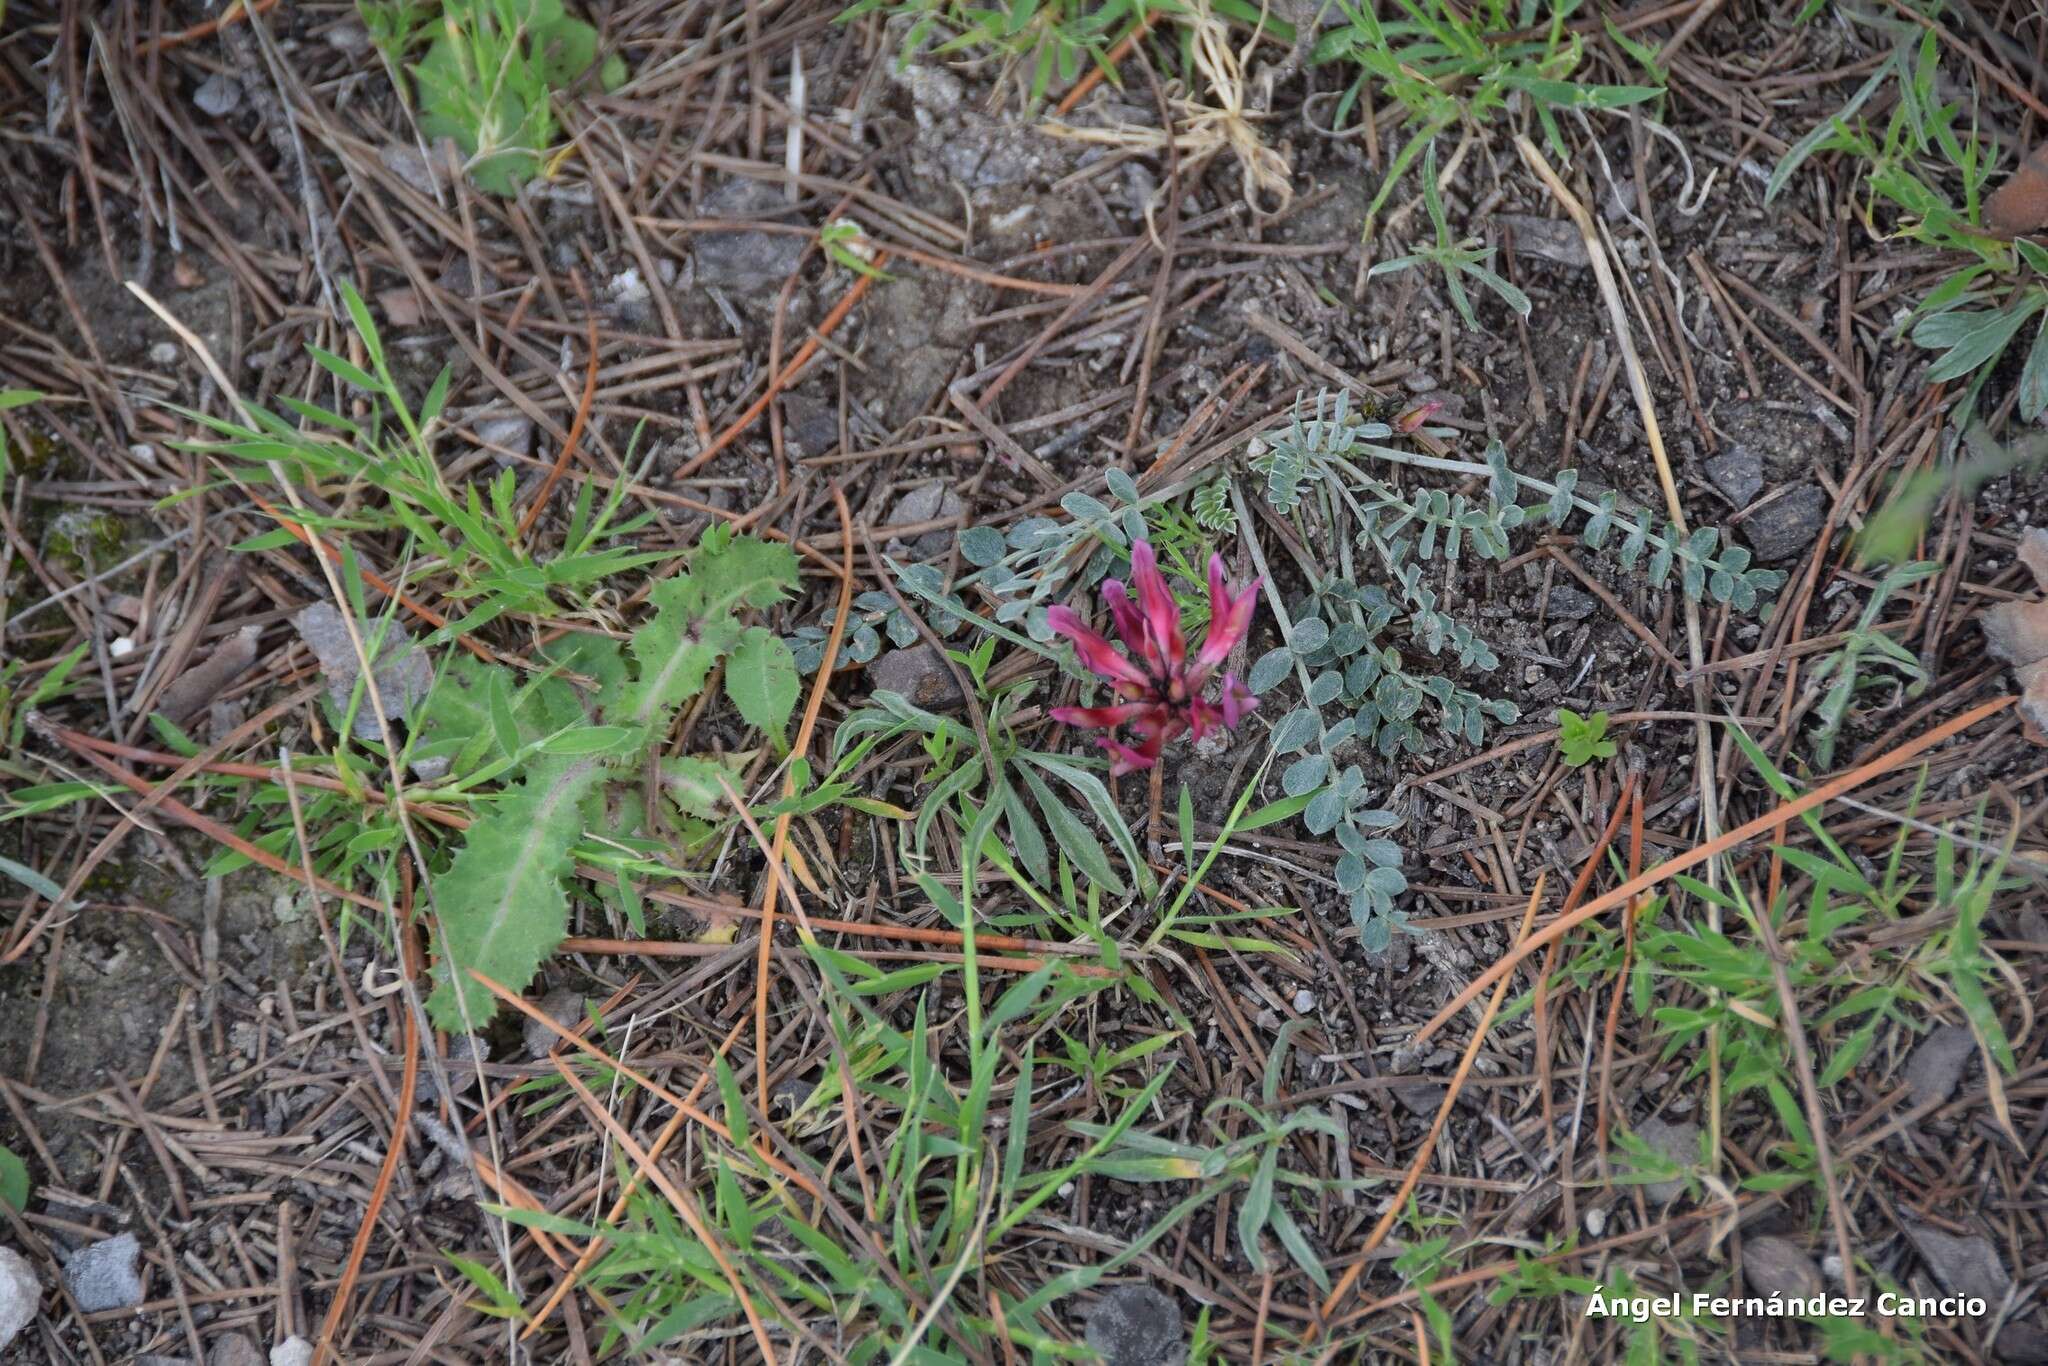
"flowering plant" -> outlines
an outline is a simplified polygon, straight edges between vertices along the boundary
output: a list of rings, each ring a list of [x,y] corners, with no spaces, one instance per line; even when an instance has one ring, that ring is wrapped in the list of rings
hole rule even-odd
[[[1102,595],[1128,653],[1121,654],[1068,607],[1054,606],[1047,615],[1053,629],[1073,642],[1079,660],[1123,700],[1104,707],[1054,707],[1051,717],[1065,724],[1089,728],[1130,727],[1139,742],[1134,746],[1104,735],[1097,742],[1112,755],[1112,774],[1119,775],[1152,767],[1167,742],[1188,731],[1198,740],[1215,724],[1233,730],[1257,701],[1235,674],[1224,675],[1219,701],[1212,703],[1201,695],[1211,677],[1248,630],[1260,581],[1256,578],[1233,594],[1225,582],[1222,556],[1213,554],[1209,566],[1210,626],[1201,648],[1190,659],[1181,627],[1179,609],[1161,572],[1149,541],[1133,542],[1130,556],[1135,602],[1122,581],[1107,581]]]

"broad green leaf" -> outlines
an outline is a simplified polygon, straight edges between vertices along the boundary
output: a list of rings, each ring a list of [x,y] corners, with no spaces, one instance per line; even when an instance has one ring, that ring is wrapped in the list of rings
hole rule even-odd
[[[449,871],[435,881],[432,902],[438,929],[437,987],[427,1004],[437,1026],[455,1032],[470,1032],[486,1023],[496,1011],[497,999],[468,973],[472,968],[512,992],[522,991],[567,932],[568,898],[561,879],[572,869],[571,846],[582,833],[581,802],[604,774],[598,759],[549,757],[535,763],[521,782],[500,797],[472,826]]]
[[[31,1189],[31,1180],[26,1166],[22,1159],[9,1148],[0,1145],[0,1202],[18,1213],[25,1212]]]
[[[726,664],[725,690],[749,725],[781,740],[794,709],[799,689],[798,673],[791,650],[781,637],[758,625],[747,629]]]
[[[656,613],[634,636],[629,650],[640,666],[639,677],[623,688],[618,706],[607,710],[606,719],[664,732],[675,709],[700,691],[711,667],[741,641],[744,631],[734,617],[741,609],[766,607],[780,600],[797,582],[795,553],[786,546],[745,538],[707,540],[692,557],[689,572],[659,584],[648,594]]]
[[[1995,311],[1969,311],[1958,309],[1925,318],[1913,329],[1912,338],[1919,346],[1943,351],[1924,376],[1929,383],[1961,378],[1997,357],[2027,320],[2048,304],[2048,291],[2032,290],[2015,306]]]

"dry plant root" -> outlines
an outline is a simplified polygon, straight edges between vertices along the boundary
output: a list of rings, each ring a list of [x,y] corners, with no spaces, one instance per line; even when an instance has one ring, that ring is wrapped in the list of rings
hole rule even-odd
[[[1261,208],[1261,196],[1270,196],[1277,212],[1293,200],[1292,168],[1285,155],[1264,143],[1246,106],[1244,60],[1253,38],[1243,49],[1232,48],[1228,26],[1211,11],[1205,0],[1196,0],[1181,19],[1191,30],[1192,61],[1208,86],[1209,103],[1182,95],[1173,99],[1178,127],[1166,130],[1119,122],[1105,127],[1083,128],[1055,120],[1042,125],[1048,133],[1073,140],[1116,146],[1164,150],[1169,146],[1191,161],[1202,161],[1229,149],[1241,167],[1243,199],[1255,209]]]

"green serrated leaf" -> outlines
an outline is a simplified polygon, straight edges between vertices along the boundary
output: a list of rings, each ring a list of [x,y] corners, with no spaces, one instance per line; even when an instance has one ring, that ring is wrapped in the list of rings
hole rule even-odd
[[[745,767],[746,754],[726,755],[684,755],[664,757],[659,763],[662,789],[684,814],[706,820],[716,819],[730,811],[726,787],[737,783]]]
[[[746,607],[766,607],[781,599],[797,581],[796,555],[788,547],[748,538],[708,538],[693,558],[689,572],[655,586],[648,597],[656,613],[635,635],[629,649],[641,668],[637,678],[622,689],[617,707],[606,710],[607,719],[664,732],[675,709],[699,692],[713,664],[739,644],[744,633],[734,614]]]
[[[471,825],[465,843],[448,870],[435,882],[433,902],[438,931],[437,988],[427,1003],[437,1027],[464,1033],[480,1027],[495,1013],[497,1002],[489,990],[468,974],[472,969],[513,992],[523,990],[566,933],[568,900],[562,881],[573,865],[569,849],[582,832],[581,801],[602,777],[603,767],[598,759],[549,757],[536,762],[525,778]]]
[[[781,740],[795,706],[799,690],[798,674],[793,656],[787,644],[778,636],[759,625],[747,628],[726,664],[725,691],[748,724]]]

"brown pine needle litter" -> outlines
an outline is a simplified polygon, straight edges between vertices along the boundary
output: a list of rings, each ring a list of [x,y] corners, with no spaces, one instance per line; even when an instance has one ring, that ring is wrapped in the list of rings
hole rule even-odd
[[[2036,1360],[2048,1338],[2048,921],[2048,769],[2029,710],[2048,520],[2042,70],[2019,5],[1977,0],[1827,12],[1685,0],[1523,13],[1453,2],[791,0],[785,4],[99,5],[6,0],[0,59],[0,809],[0,1361],[684,1362],[1377,1361],[1887,1358]],[[1588,1315],[1603,1296],[1929,1294],[1919,1316]]]

